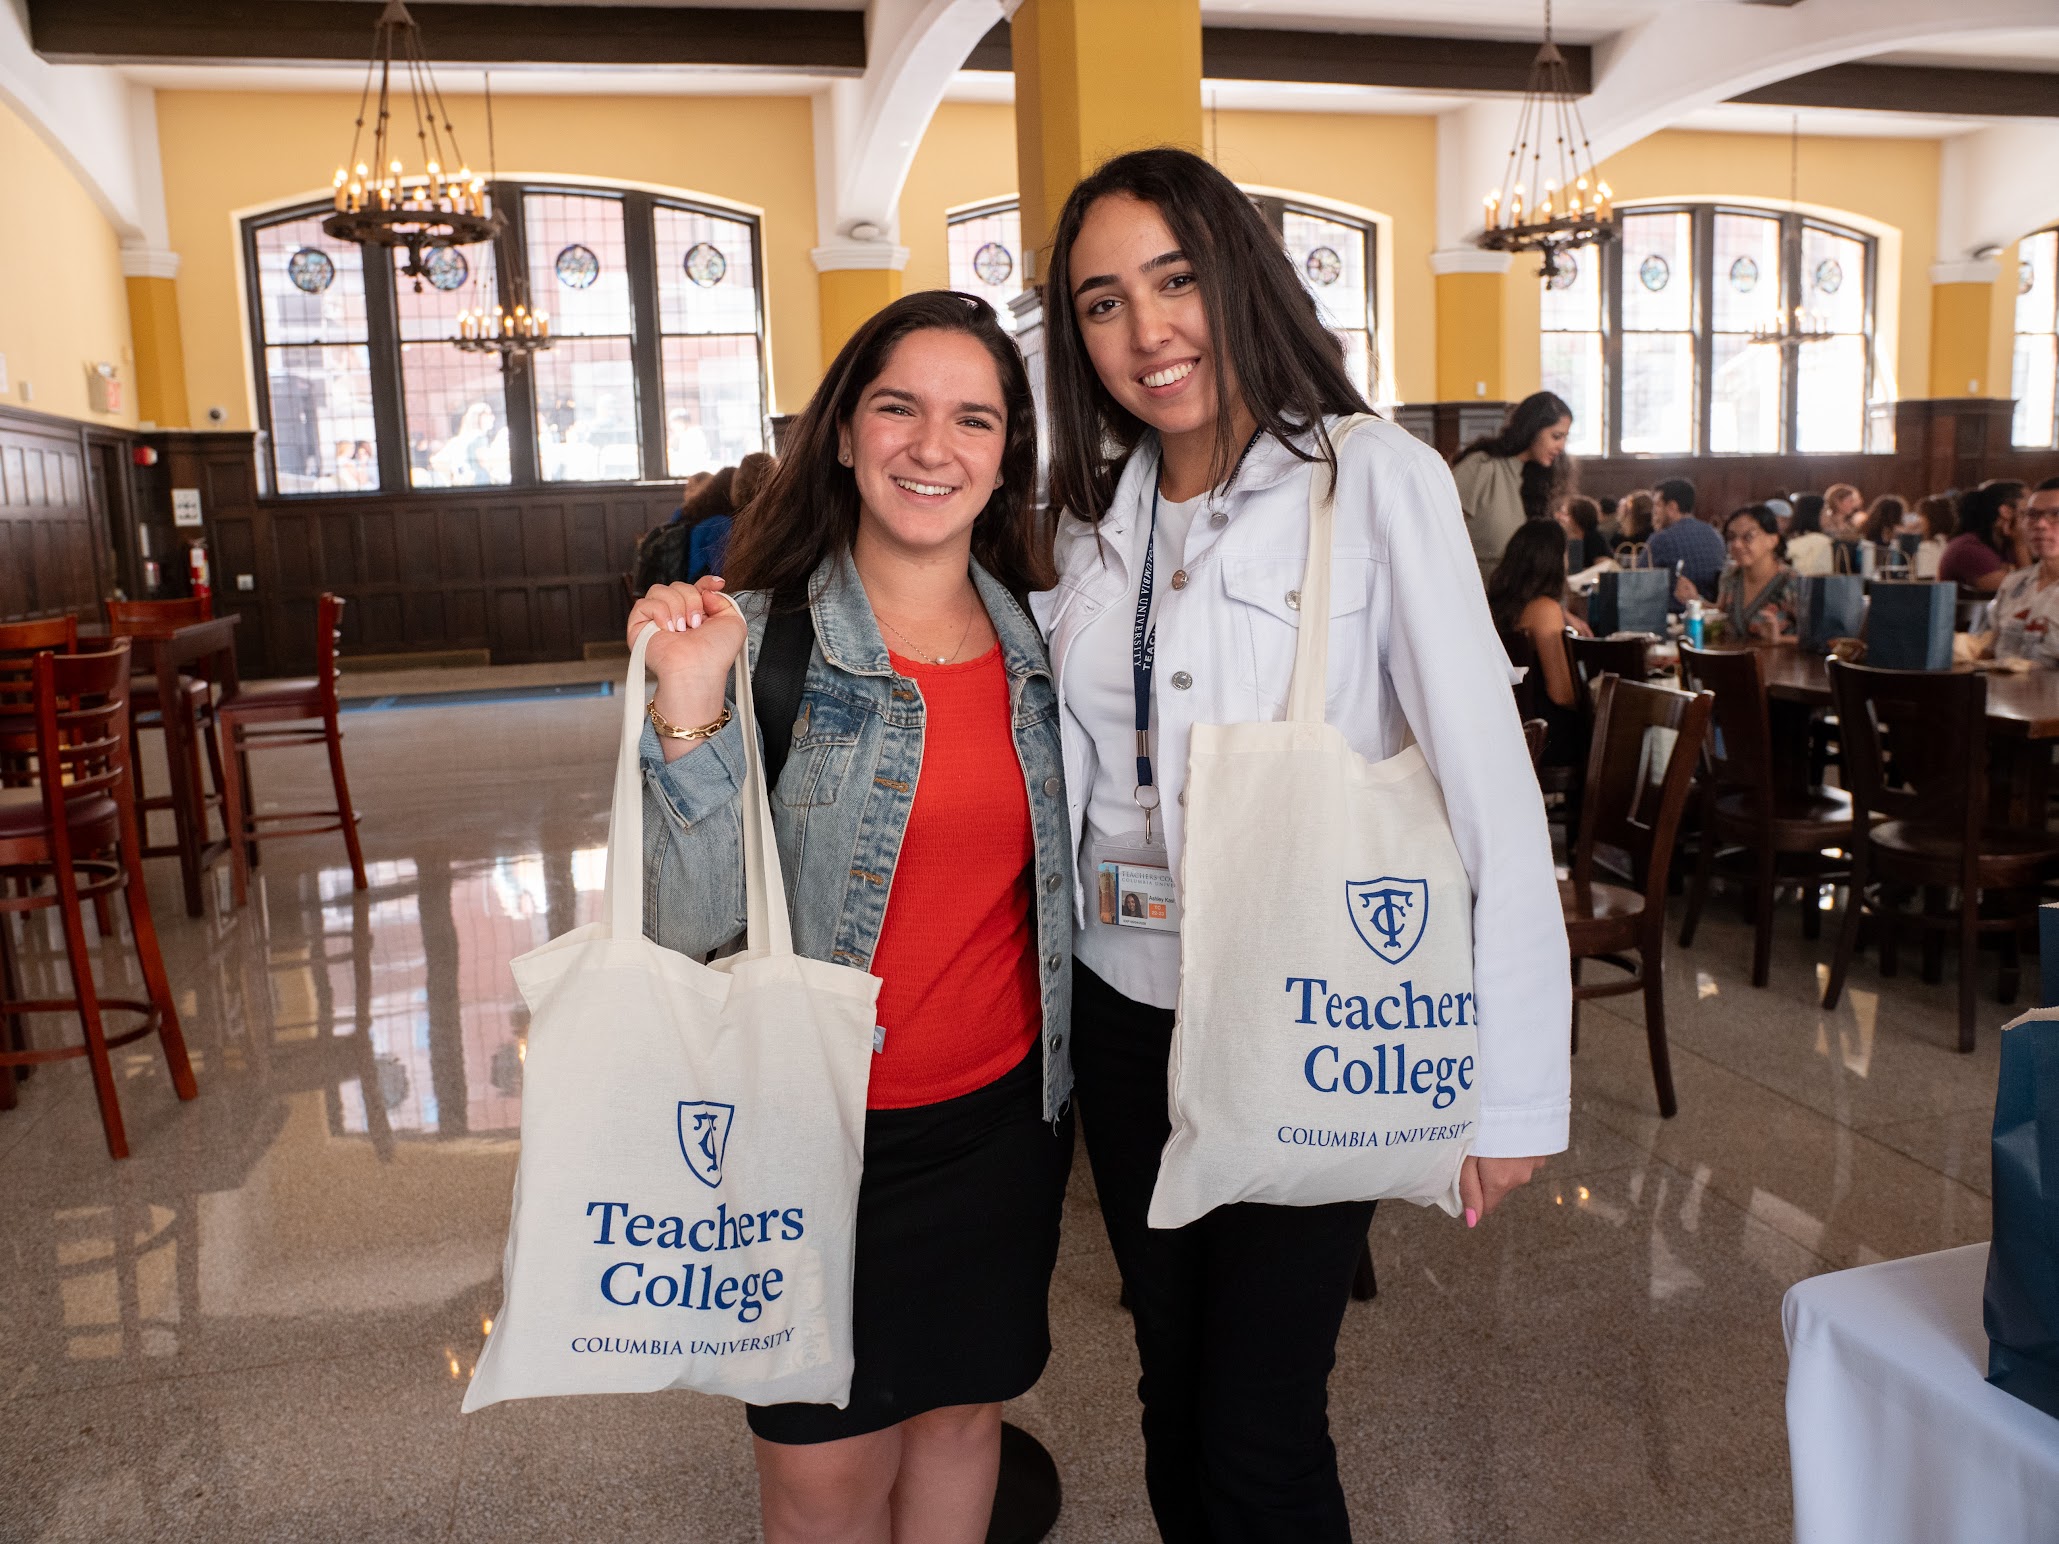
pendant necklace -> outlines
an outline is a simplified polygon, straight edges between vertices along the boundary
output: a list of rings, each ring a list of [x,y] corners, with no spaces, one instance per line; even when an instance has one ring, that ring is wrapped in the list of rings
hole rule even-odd
[[[949,655],[934,655],[932,662],[939,665],[949,664],[962,651],[974,619],[974,612],[969,608],[964,628],[956,645]],[[896,626],[882,615],[875,613],[879,621],[915,650],[918,657],[929,657],[927,649]]]

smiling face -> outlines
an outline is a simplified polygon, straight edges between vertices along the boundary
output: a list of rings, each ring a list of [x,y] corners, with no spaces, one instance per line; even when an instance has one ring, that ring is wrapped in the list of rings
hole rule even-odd
[[[1759,569],[1773,557],[1778,545],[1778,536],[1764,529],[1755,519],[1739,516],[1730,521],[1725,532],[1727,550],[1731,558],[1742,569],[1750,571]]]
[[[1126,195],[1108,195],[1089,207],[1069,256],[1073,308],[1088,355],[1103,386],[1120,406],[1167,438],[1214,431],[1223,371],[1213,348],[1196,271],[1154,204]]]
[[[860,500],[861,536],[915,555],[968,543],[971,527],[1000,484],[1007,427],[1003,390],[995,362],[981,341],[964,333],[927,329],[911,333],[892,349],[878,375],[862,390],[850,422],[839,431],[839,458],[852,469]]]
[[[1537,434],[1527,449],[1528,460],[1545,467],[1551,466],[1563,452],[1571,427],[1571,419],[1563,416],[1555,423]]]

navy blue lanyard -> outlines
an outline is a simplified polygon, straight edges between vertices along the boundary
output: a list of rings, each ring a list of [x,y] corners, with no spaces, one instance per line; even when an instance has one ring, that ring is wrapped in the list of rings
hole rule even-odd
[[[1135,703],[1137,802],[1147,810],[1156,807],[1156,796],[1147,805],[1141,791],[1155,786],[1149,748],[1149,735],[1153,672],[1155,656],[1155,622],[1150,615],[1154,584],[1155,527],[1159,504],[1159,489],[1154,475],[1151,517],[1133,631],[1133,679]]]

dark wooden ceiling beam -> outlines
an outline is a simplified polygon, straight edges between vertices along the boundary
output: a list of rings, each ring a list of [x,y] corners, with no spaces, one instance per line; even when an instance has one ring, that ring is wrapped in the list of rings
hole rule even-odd
[[[2059,117],[2059,74],[1978,68],[1850,62],[1795,76],[1731,98],[1734,102],[1804,108],[1853,109],[1961,116],[2002,116]]]
[[[832,74],[862,74],[866,57],[863,13],[850,11],[748,10],[743,8],[439,3],[410,3],[431,63],[738,66]],[[362,63],[370,53],[380,0],[215,0],[184,8],[160,0],[28,0],[31,45],[46,60],[69,63]]]
[[[1426,90],[1521,94],[1538,51],[1535,43],[1458,38],[1207,26],[1203,30],[1203,74],[1209,79],[1416,88]],[[1004,21],[985,35],[966,61],[966,69],[1011,71],[1010,27]],[[1585,45],[1561,44],[1575,90],[1584,94],[1591,89],[1591,50]]]

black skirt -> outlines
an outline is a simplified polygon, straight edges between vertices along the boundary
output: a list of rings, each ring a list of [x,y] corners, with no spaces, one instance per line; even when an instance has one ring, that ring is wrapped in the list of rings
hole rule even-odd
[[[1052,1125],[1042,1119],[1042,1056],[1034,1049],[1011,1071],[982,1089],[933,1105],[868,1112],[856,1232],[853,1326],[856,1367],[847,1407],[796,1403],[747,1407],[752,1433],[776,1444],[811,1444],[879,1431],[934,1408],[1005,1401],[1027,1392],[1041,1375],[1050,1350],[1047,1303],[1073,1146],[1072,1116]]]

